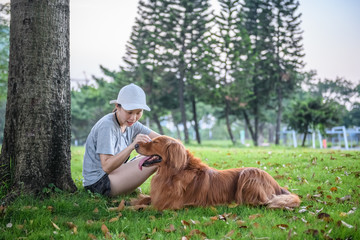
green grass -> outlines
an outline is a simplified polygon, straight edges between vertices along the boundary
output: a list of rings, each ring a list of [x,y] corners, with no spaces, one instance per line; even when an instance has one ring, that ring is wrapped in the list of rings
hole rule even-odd
[[[245,166],[258,167],[265,170],[275,177],[278,182],[300,196],[302,200],[301,207],[293,211],[283,210],[271,210],[261,207],[235,206],[236,205],[209,207],[210,208],[193,207],[175,211],[168,210],[161,212],[151,209],[133,210],[126,208],[121,211],[111,211],[111,207],[117,207],[123,199],[127,200],[135,195],[113,198],[107,198],[84,191],[81,180],[83,147],[72,147],[72,176],[79,190],[74,193],[56,192],[45,198],[37,198],[26,196],[21,196],[5,209],[0,209],[0,239],[105,239],[105,225],[113,239],[180,239],[184,236],[193,239],[338,239],[360,239],[359,227],[360,211],[359,207],[360,193],[360,152],[352,151],[336,151],[328,150],[280,148],[275,147],[263,148],[233,148],[227,143],[218,144],[204,143],[203,147],[189,144],[188,148],[210,166],[220,169]],[[143,193],[149,193],[150,179],[141,186]]]

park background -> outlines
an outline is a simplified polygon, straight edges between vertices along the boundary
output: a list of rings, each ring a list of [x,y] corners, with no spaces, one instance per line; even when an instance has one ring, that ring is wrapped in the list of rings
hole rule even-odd
[[[83,3],[79,11],[89,13],[88,5],[97,1],[72,1],[71,20],[84,20],[77,31],[72,21],[72,35],[83,34],[82,45],[95,40],[81,55],[89,59],[94,56],[99,62],[90,70],[81,69],[87,73],[99,68],[100,72],[86,78],[84,82],[75,80],[71,92],[72,140],[70,134],[70,89],[68,33],[69,0],[38,1],[15,0],[18,11],[13,11],[16,25],[12,25],[11,38],[10,76],[17,75],[7,83],[8,46],[9,42],[8,7],[1,5],[1,100],[3,105],[9,85],[6,132],[20,137],[4,137],[1,156],[0,217],[0,238],[57,239],[102,239],[111,237],[121,239],[304,239],[359,239],[359,152],[328,149],[294,148],[273,146],[279,129],[291,127],[309,135],[311,130],[322,132],[334,126],[345,126],[349,129],[359,125],[359,83],[351,77],[350,72],[335,69],[342,65],[356,71],[358,45],[351,43],[357,39],[355,10],[360,6],[355,1],[316,1],[324,4],[319,10],[314,3],[312,17],[319,17],[309,25],[315,28],[318,22],[325,22],[331,33],[347,41],[338,40],[334,37],[322,38],[326,32],[311,38],[319,41],[315,50],[309,51],[305,39],[307,30],[294,12],[307,14],[295,1],[257,0],[240,2],[245,4],[241,8],[238,1],[221,1],[223,15],[215,20],[207,10],[207,1],[167,1],[141,1],[138,20],[131,25],[135,31],[130,31],[124,54],[112,54],[128,60],[113,66],[100,59],[94,51],[104,46],[100,40],[111,38],[105,28],[108,24],[95,25],[103,11],[109,16],[117,14],[115,3],[104,10],[99,7],[106,6],[103,1],[95,7],[91,20],[82,17],[75,9],[76,3]],[[123,205],[132,195],[109,198],[85,191],[82,185],[82,162],[84,146],[70,146],[70,141],[82,145],[89,130],[96,120],[113,108],[107,101],[116,98],[120,86],[135,81],[147,91],[153,111],[143,117],[144,122],[156,130],[183,139],[188,149],[211,167],[221,169],[243,166],[263,168],[282,185],[301,197],[301,208],[276,211],[234,204],[204,208],[191,207],[176,211],[157,212],[153,209],[133,208]],[[322,68],[314,65],[307,69],[303,65],[312,61],[314,57],[306,58],[328,44],[332,45],[321,55],[323,64],[335,71],[335,76],[323,75]],[[71,39],[72,53],[71,62],[75,63],[76,49],[82,49]],[[248,129],[246,144],[239,143],[239,133]],[[99,38],[85,36],[85,25]],[[14,94],[14,84],[19,83],[23,94]],[[145,193],[149,193],[149,180],[140,187]],[[329,7],[340,11],[329,19]],[[68,92],[66,100],[58,92],[58,88]],[[64,48],[48,42],[65,41]],[[272,145],[269,147],[242,147],[246,145]],[[334,52],[344,52],[343,57],[334,57]],[[56,68],[39,67],[44,62]],[[104,34],[95,34],[98,29],[105,30]],[[22,19],[24,11],[31,18]],[[198,121],[199,134],[194,133]],[[339,64],[327,64],[327,59]],[[40,91],[47,87],[55,91]],[[284,146],[284,140],[279,138],[279,144]],[[54,73],[43,77],[48,70]],[[52,21],[44,21],[44,14]],[[211,129],[212,140],[207,140]],[[73,73],[77,64],[71,66]],[[347,19],[347,24],[338,24]],[[209,32],[210,25],[215,32]],[[18,72],[21,67],[26,70]]]
[[[232,24],[240,29],[246,29],[244,21],[251,22],[251,14],[241,23],[235,18],[233,23],[213,20],[210,11],[214,10],[214,14],[228,16],[225,9],[215,0],[207,2],[208,6],[193,14],[204,17],[201,24],[190,26],[192,32],[202,24],[206,25],[205,31],[211,32],[211,39],[218,41],[217,51],[202,57],[202,61],[211,57],[216,68],[199,70],[209,72],[210,79],[203,78],[192,82],[186,78],[198,79],[201,74],[194,70],[195,64],[184,70],[180,78],[174,74],[163,74],[167,69],[160,65],[174,60],[162,58],[160,52],[153,56],[150,47],[142,51],[148,51],[136,60],[133,50],[142,47],[139,40],[134,40],[134,36],[142,33],[137,26],[146,23],[148,33],[157,34],[167,29],[158,27],[153,29],[156,19],[153,14],[157,14],[162,10],[144,6],[144,2],[107,1],[103,3],[79,0],[70,3],[70,71],[72,91],[72,142],[76,145],[82,145],[93,124],[101,117],[113,109],[107,102],[116,97],[118,89],[130,82],[136,82],[147,91],[154,112],[146,113],[142,121],[156,131],[181,139],[186,142],[208,140],[231,140],[233,144],[250,145],[289,144],[294,146],[293,139],[287,130],[292,129],[301,134],[297,136],[299,145],[303,143],[313,147],[311,133],[321,131],[323,138],[327,138],[325,130],[337,126],[355,129],[355,133],[350,137],[354,146],[358,146],[358,135],[356,126],[360,126],[359,107],[359,62],[360,48],[357,44],[360,40],[358,12],[360,5],[357,1],[299,1],[299,6],[288,13],[288,17],[293,14],[293,32],[278,28],[274,24],[275,15],[270,19],[264,19],[254,29],[262,30],[262,24],[273,22],[266,33],[270,39],[276,39],[276,30],[290,33],[288,39],[292,44],[276,43],[254,50],[254,42],[246,43],[244,35],[240,37],[243,46],[236,45],[236,39],[232,37],[236,30],[232,29],[224,35],[219,34]],[[5,115],[8,50],[8,23],[9,15],[4,7],[2,11],[1,54],[0,137],[2,143]],[[295,122],[291,118],[300,102],[306,102],[305,111],[316,111],[327,106],[332,106],[314,120],[300,112],[303,122]],[[284,62],[265,54],[252,62],[245,48],[253,49],[252,56],[265,52],[288,51],[283,57]],[[143,39],[141,43],[163,45],[167,40],[158,36],[150,36],[149,40]],[[190,52],[209,40],[202,37],[201,41],[183,46]],[[343,147],[341,134],[333,134],[329,140],[337,140],[337,146]],[[186,55],[181,56],[173,52],[172,58],[185,57],[185,61],[193,61],[192,56]],[[246,61],[239,62],[240,66],[233,67],[240,55],[248,57]],[[166,89],[168,99],[153,97]],[[227,51],[240,50],[239,56],[223,55]],[[227,36],[232,36],[228,40],[233,49],[222,46]],[[183,82],[183,100],[179,100],[180,82]],[[286,62],[295,61],[289,69],[285,69]],[[255,79],[258,74],[267,75],[264,79]],[[247,29],[248,37],[256,33],[252,30]],[[140,58],[147,59],[147,63],[139,64]],[[309,104],[319,104],[313,109],[308,109]],[[181,72],[179,67],[167,72]],[[158,63],[151,63],[151,55]],[[9,1],[1,0],[2,7]],[[149,81],[149,72],[155,73]],[[283,97],[279,101],[279,88]],[[281,68],[269,67],[271,63]],[[232,12],[240,6],[232,6]],[[252,64],[259,65],[249,70]],[[219,69],[229,69],[226,73]],[[286,15],[281,21],[286,21]],[[290,76],[290,80],[283,80]],[[152,18],[154,22],[147,21]],[[127,62],[132,57],[131,63]]]

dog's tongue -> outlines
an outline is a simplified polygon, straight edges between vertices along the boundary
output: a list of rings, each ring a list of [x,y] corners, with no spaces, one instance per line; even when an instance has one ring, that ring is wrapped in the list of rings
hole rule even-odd
[[[151,156],[143,156],[139,161],[138,166],[140,170],[142,170],[142,166],[145,161],[151,158]]]

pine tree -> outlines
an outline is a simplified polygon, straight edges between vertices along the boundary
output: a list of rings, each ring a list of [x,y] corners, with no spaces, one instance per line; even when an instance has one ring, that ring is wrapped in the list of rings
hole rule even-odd
[[[258,137],[260,121],[264,121],[262,112],[266,109],[273,87],[271,76],[273,74],[274,54],[274,48],[272,40],[273,32],[274,30],[271,24],[273,17],[270,1],[268,0],[245,0],[242,5],[241,13],[243,17],[241,27],[244,28],[249,36],[251,48],[246,57],[250,61],[247,70],[251,75],[252,97],[247,103],[246,108],[243,109],[243,114],[248,128],[255,146],[258,146]],[[251,116],[253,116],[254,120],[253,126],[250,121]]]
[[[244,46],[245,41],[242,30],[239,26],[240,22],[240,16],[239,11],[240,5],[239,0],[219,0],[221,9],[216,19],[218,30],[215,34],[219,43],[219,54],[218,63],[219,61],[218,71],[219,75],[218,82],[219,87],[215,90],[219,93],[215,95],[220,97],[212,100],[218,105],[221,106],[225,106],[222,115],[225,116],[227,129],[231,140],[235,145],[236,141],[232,133],[230,117],[231,113],[236,109],[236,105],[238,105],[240,100],[239,96],[244,97],[242,89],[246,89],[238,86],[244,80],[242,72],[242,68],[241,57],[244,53]]]
[[[302,32],[300,28],[301,20],[300,21],[301,14],[297,14],[296,12],[299,6],[299,1],[295,0],[272,0],[274,19],[272,24],[275,30],[273,34],[273,41],[275,45],[275,59],[273,79],[275,87],[275,93],[277,105],[276,135],[275,144],[279,144],[280,136],[280,128],[283,110],[282,103],[283,99],[291,94],[299,83],[300,79],[297,75],[299,70],[303,67],[302,57],[305,55],[302,52],[303,48],[301,43],[302,39]]]
[[[179,106],[181,114],[181,119],[184,129],[185,142],[188,143],[189,139],[187,124],[186,108],[187,96],[192,104],[193,110],[194,121],[197,125],[196,112],[196,102],[195,98],[205,87],[212,76],[209,74],[212,70],[211,63],[211,57],[213,54],[213,50],[210,45],[210,28],[209,24],[212,20],[209,10],[209,1],[193,0],[195,1],[180,0],[172,1],[171,8],[171,20],[177,24],[174,28],[168,28],[170,36],[167,52],[172,71],[176,72],[175,76],[177,81],[178,97]],[[198,133],[198,141],[200,141]]]
[[[163,132],[159,117],[163,115],[167,110],[175,107],[177,98],[173,97],[176,90],[172,76],[173,74],[166,71],[169,67],[164,58],[166,45],[168,44],[168,31],[165,27],[172,29],[174,26],[170,19],[169,9],[170,1],[164,0],[159,0],[143,1],[139,1],[138,11],[139,15],[136,19],[130,39],[126,47],[126,53],[123,59],[126,64],[122,69],[128,73],[131,80],[138,83],[143,88],[147,95],[148,101],[152,111],[148,113],[156,123],[160,134],[163,134]]]

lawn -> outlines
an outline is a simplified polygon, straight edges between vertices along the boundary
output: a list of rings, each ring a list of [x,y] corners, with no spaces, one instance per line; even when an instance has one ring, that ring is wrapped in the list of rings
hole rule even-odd
[[[191,239],[360,239],[359,225],[360,175],[360,151],[340,151],[298,148],[235,148],[226,143],[218,144],[205,143],[204,146],[190,145],[186,147],[212,167],[220,169],[247,166],[258,167],[267,171],[282,185],[300,196],[302,201],[301,206],[293,210],[269,210],[263,207],[238,206],[234,204],[204,208],[192,207],[176,211],[167,210],[160,212],[151,208],[136,209],[123,205],[123,200],[127,201],[136,194],[114,198],[108,198],[86,192],[81,185],[82,156],[84,149],[80,147],[72,147],[72,176],[79,190],[74,193],[66,193],[52,186],[44,190],[46,197],[37,198],[21,195],[12,205],[0,208],[0,239]],[[150,179],[140,187],[143,193],[149,193]]]

